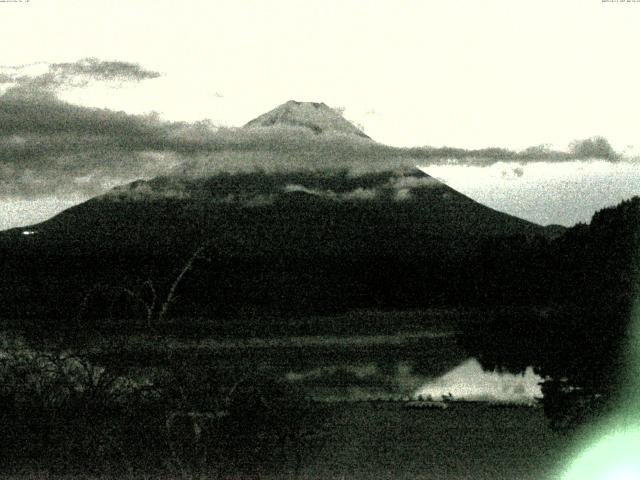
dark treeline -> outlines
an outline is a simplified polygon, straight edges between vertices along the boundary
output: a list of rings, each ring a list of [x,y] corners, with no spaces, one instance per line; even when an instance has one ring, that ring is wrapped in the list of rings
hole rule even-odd
[[[548,265],[542,287],[546,292],[544,296],[555,301],[555,306],[542,314],[518,315],[496,312],[476,330],[468,333],[466,340],[467,347],[480,358],[487,368],[505,368],[512,371],[521,371],[530,364],[547,380],[543,386],[545,407],[552,418],[559,422],[579,421],[590,414],[600,414],[605,410],[626,404],[630,399],[625,398],[629,374],[635,367],[629,363],[634,340],[632,336],[633,319],[632,306],[639,293],[640,198],[636,197],[617,206],[596,212],[589,225],[579,224],[543,249]]]
[[[258,320],[269,323],[306,315],[331,314],[359,308],[398,309],[438,307],[478,307],[497,309],[507,306],[540,306],[559,315],[582,317],[594,328],[606,327],[606,331],[596,335],[582,327],[571,337],[579,343],[577,335],[584,335],[583,343],[595,338],[620,338],[613,318],[620,314],[625,319],[633,282],[632,248],[637,238],[637,198],[615,208],[598,212],[590,225],[577,225],[558,238],[530,234],[477,237],[470,237],[456,245],[450,240],[443,246],[442,238],[420,238],[420,250],[408,248],[410,242],[396,241],[397,251],[387,250],[384,243],[376,248],[350,248],[347,252],[326,250],[304,250],[304,238],[298,247],[284,255],[263,250],[252,255],[227,255],[214,244],[209,244],[177,286],[178,300],[171,302],[166,318],[175,330],[208,319],[218,333],[245,335],[244,329]],[[45,244],[45,250],[5,253],[0,316],[7,326],[19,326],[29,319],[44,329],[48,322],[54,330],[80,317],[104,325],[117,324],[119,331],[148,327],[149,306],[156,296],[154,308],[159,309],[177,275],[197,246],[184,241],[171,255],[112,251],[105,246],[101,253],[85,255],[64,251],[52,252]],[[569,325],[570,321],[549,319],[554,329]],[[534,322],[528,320],[516,323],[524,328]]]

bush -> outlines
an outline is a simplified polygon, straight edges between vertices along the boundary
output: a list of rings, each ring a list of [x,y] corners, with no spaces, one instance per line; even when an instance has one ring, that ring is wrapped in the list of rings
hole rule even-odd
[[[21,460],[28,464],[41,463],[48,469],[59,472],[80,468],[84,471],[88,469],[120,468],[133,462],[132,447],[141,437],[140,432],[148,432],[158,414],[141,394],[144,389],[131,379],[113,374],[106,368],[92,364],[81,357],[65,352],[40,352],[21,346],[12,350],[5,351],[0,359],[0,420],[3,426],[2,456],[16,464]],[[142,435],[149,442],[163,431],[157,430],[154,435]],[[146,447],[136,451],[145,452]],[[136,431],[132,434],[131,427]]]
[[[214,366],[176,362],[159,375],[156,382],[141,382],[89,362],[68,352],[40,352],[22,347],[7,352],[0,357],[0,420],[3,426],[1,455],[15,465],[39,465],[53,473],[86,472],[130,473],[139,470],[188,477],[217,470],[233,473],[249,473],[267,469],[278,472],[287,466],[294,468],[300,465],[305,445],[314,440],[322,419],[315,405],[302,392],[286,382],[277,381],[269,376],[221,369]]]
[[[586,139],[573,141],[570,145],[570,151],[574,157],[579,159],[594,158],[612,160],[618,158],[618,155],[609,143],[606,138],[600,136],[596,136]]]
[[[171,369],[169,381],[165,380],[164,398],[174,409],[167,420],[167,426],[172,456],[177,466],[183,470],[200,470],[215,468],[222,471],[246,474],[260,470],[268,469],[277,472],[287,465],[295,469],[299,467],[307,445],[316,439],[323,428],[316,404],[309,400],[304,392],[284,381],[278,381],[267,375],[234,371],[222,371],[210,366],[180,364]]]

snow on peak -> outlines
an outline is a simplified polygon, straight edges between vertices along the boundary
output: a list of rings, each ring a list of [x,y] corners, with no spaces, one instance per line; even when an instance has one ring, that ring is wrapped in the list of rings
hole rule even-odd
[[[291,100],[285,103],[247,123],[244,128],[287,127],[306,128],[317,134],[325,133],[355,135],[364,138],[369,138],[366,134],[344,118],[341,112],[328,106],[324,103],[310,102],[302,102]]]

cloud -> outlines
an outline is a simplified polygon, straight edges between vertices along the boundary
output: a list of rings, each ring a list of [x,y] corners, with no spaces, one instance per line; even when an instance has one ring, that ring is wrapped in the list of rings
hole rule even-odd
[[[368,188],[358,187],[351,190],[340,192],[336,192],[332,190],[324,190],[309,188],[303,185],[293,184],[289,184],[284,187],[284,192],[300,192],[337,201],[370,201],[380,197],[382,193],[382,189],[378,188]]]
[[[436,148],[432,147],[422,147],[406,149],[402,149],[409,155],[430,164],[453,165],[488,166],[503,162],[516,162],[523,164],[545,162],[553,162],[557,163],[570,162],[577,160],[605,160],[611,162],[624,160],[624,155],[613,150],[607,139],[598,135],[587,139],[575,140],[567,146],[567,151],[552,150],[547,144],[532,146],[520,151],[514,151],[497,147],[493,147],[481,149],[465,149],[449,147]]]
[[[302,194],[326,202],[348,202],[405,201],[420,198],[419,190],[442,184],[414,169],[406,171],[390,171],[356,174],[343,170],[315,171],[292,170],[286,171],[216,172],[209,175],[195,177],[191,175],[176,174],[156,177],[148,182],[135,182],[115,188],[102,198],[109,201],[125,200],[130,201],[147,201],[155,199],[188,199],[209,204],[230,204],[251,207],[266,206],[285,199],[291,194]]]
[[[148,70],[143,68],[138,64],[120,61],[101,61],[95,58],[85,58],[77,62],[52,64],[51,68],[53,72],[64,78],[69,78],[75,76],[82,76],[89,77],[100,80],[114,80],[137,81],[148,79],[157,78],[161,75],[159,72]]]
[[[68,86],[83,86],[92,81],[138,81],[155,77],[160,74],[130,63],[84,59],[74,63],[36,64],[13,67],[0,67],[0,82],[10,86],[0,98],[0,197],[28,198],[77,193],[87,197],[101,192],[116,182],[154,173],[159,169],[144,170],[151,162],[144,152],[157,150],[167,136],[168,124],[160,121],[157,115],[134,115],[102,109],[82,107],[64,102],[57,98],[57,91]]]
[[[84,59],[74,63],[36,64],[13,67],[0,67],[0,83],[8,87],[0,97],[0,197],[3,201],[55,197],[88,198],[116,185],[137,178],[157,175],[174,165],[151,152],[163,151],[162,144],[168,137],[167,131],[172,125],[161,121],[157,115],[131,115],[121,112],[73,105],[60,100],[56,95],[61,88],[85,86],[92,81],[139,81],[160,75],[127,62],[106,62],[95,59]]]
[[[147,145],[164,137],[164,126],[154,115],[133,115],[102,109],[82,107],[69,104],[52,97],[26,98],[16,97],[9,93],[0,96],[0,134],[4,145],[13,140],[16,146],[20,146],[21,138],[23,146],[40,140],[48,136],[67,135],[76,135],[75,143],[91,143],[97,140],[110,138],[116,143],[122,146],[131,145]],[[73,145],[74,139],[65,137],[64,144]],[[7,136],[14,139],[8,141]]]
[[[159,73],[132,63],[89,58],[69,63],[43,63],[13,67],[0,67],[0,86],[6,87],[0,98],[0,201],[19,201],[54,197],[84,199],[104,193],[114,187],[139,179],[147,179],[170,173],[193,177],[207,177],[223,173],[262,172],[269,174],[303,171],[324,172],[345,171],[347,181],[350,176],[374,179],[332,192],[323,185],[304,185],[324,196],[344,200],[371,199],[386,192],[398,200],[408,199],[414,189],[428,187],[434,181],[400,176],[395,184],[382,185],[375,180],[377,172],[394,171],[425,164],[446,165],[450,164],[491,165],[516,159],[517,165],[508,170],[509,177],[516,179],[523,175],[522,165],[541,155],[557,155],[544,146],[532,148],[520,153],[497,148],[480,150],[418,148],[408,149],[390,147],[344,134],[314,134],[307,129],[294,127],[244,128],[219,128],[207,120],[192,123],[163,121],[158,114],[138,115],[70,104],[59,99],[57,93],[66,88],[81,88],[91,82],[136,82],[156,78]],[[254,196],[256,201],[267,202],[271,199]],[[566,160],[571,153],[556,156]],[[168,190],[167,195],[176,197],[176,192]]]
[[[14,67],[10,66],[0,67],[0,84],[8,85],[8,90],[12,95],[35,96],[51,95],[60,90],[66,88],[83,87],[94,81],[109,82],[134,82],[160,77],[160,73],[142,68],[139,64],[119,61],[102,61],[96,58],[85,58],[76,62],[62,63],[41,63]]]
[[[393,189],[400,190],[429,187],[442,185],[441,183],[434,178],[425,176],[421,177],[411,176],[400,176],[392,179],[391,184]]]
[[[565,162],[530,162],[525,165],[514,162],[502,162],[487,166],[479,166],[459,164],[444,165],[432,164],[420,168],[428,174],[441,180],[454,189],[487,206],[542,225],[555,224],[570,226],[578,222],[588,222],[595,211],[607,206],[613,206],[621,201],[640,194],[640,159],[622,159],[615,162],[603,160],[577,160]]]
[[[123,150],[101,150],[92,151],[88,150],[58,153],[31,158],[24,162],[0,162],[0,202],[8,199],[25,200],[54,196],[62,198],[69,197],[77,197],[86,198],[100,194],[116,186],[140,178],[151,178],[166,172],[172,164],[170,160],[164,160],[153,152],[131,152]]]
[[[75,106],[53,98],[15,97],[6,94],[0,97],[0,199],[12,198],[17,199],[77,195],[88,197],[99,194],[120,183],[140,178],[148,178],[166,172],[178,162],[176,157],[164,152],[162,144],[166,139],[168,126],[153,116],[135,116],[119,112]]]

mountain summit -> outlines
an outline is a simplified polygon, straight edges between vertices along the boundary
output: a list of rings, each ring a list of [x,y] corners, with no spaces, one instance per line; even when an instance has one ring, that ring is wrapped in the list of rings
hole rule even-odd
[[[328,106],[324,103],[310,102],[300,102],[291,100],[252,120],[246,124],[244,128],[268,127],[279,126],[305,128],[317,134],[330,133],[347,134],[369,139],[367,135],[343,117],[339,111]]]

